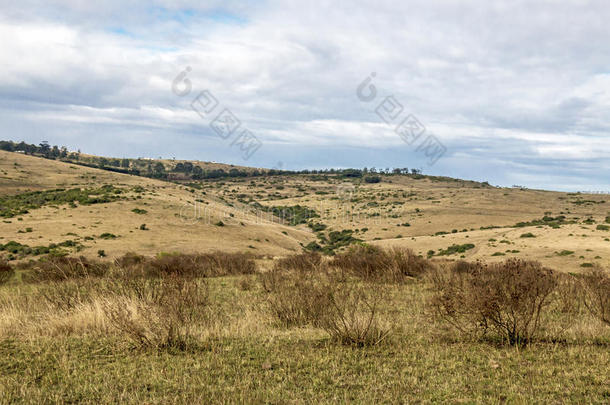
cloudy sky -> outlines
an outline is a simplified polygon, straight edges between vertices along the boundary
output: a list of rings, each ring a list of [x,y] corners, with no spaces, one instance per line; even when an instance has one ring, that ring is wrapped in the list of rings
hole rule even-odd
[[[91,153],[119,157],[160,156],[289,169],[332,167],[405,167],[422,169],[424,173],[489,181],[493,184],[508,186],[515,184],[547,189],[610,191],[610,3],[606,0],[489,1],[485,0],[337,1],[73,0],[0,0],[0,120],[3,132],[1,138],[38,143],[42,140]],[[238,129],[226,123],[221,137],[209,124],[226,109],[240,122]],[[250,156],[237,141],[246,129],[250,142],[260,141],[260,148]],[[394,131],[410,115],[420,123],[409,128],[410,139]],[[214,98],[199,98],[199,115],[191,105],[203,90]]]

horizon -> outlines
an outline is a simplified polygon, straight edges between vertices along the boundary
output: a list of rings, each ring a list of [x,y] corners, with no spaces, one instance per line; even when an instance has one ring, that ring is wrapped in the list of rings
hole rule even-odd
[[[399,167],[417,168],[425,174],[473,180],[506,187],[518,185],[533,189],[607,192],[610,149],[608,114],[610,103],[610,55],[604,52],[604,39],[609,36],[610,5],[602,1],[558,3],[552,7],[524,2],[443,1],[432,5],[419,0],[403,4],[360,1],[347,9],[339,4],[299,4],[295,2],[193,2],[107,2],[99,4],[55,0],[44,2],[33,0],[20,5],[4,4],[0,22],[4,74],[0,81],[0,114],[8,138],[37,144],[44,140],[99,156],[177,158],[283,170],[306,170],[330,168]]]

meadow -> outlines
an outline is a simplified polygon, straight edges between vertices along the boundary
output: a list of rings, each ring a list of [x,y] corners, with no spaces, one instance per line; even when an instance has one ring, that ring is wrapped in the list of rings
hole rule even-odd
[[[0,397],[4,403],[77,402],[161,403],[194,401],[209,402],[484,402],[569,402],[608,403],[610,357],[610,276],[601,270],[576,277],[550,271],[533,263],[507,261],[492,267],[474,263],[429,261],[406,250],[357,248],[329,259],[314,253],[294,255],[274,262],[244,254],[164,255],[149,257],[130,254],[113,261],[94,261],[83,258],[58,258],[36,265],[4,266],[4,284],[0,289],[1,374]],[[516,327],[516,336],[495,321],[497,316],[510,318]],[[518,281],[505,283],[506,273]]]

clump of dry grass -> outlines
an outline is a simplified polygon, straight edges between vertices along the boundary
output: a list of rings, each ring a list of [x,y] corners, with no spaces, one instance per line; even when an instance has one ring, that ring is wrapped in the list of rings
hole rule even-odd
[[[549,305],[559,297],[556,293],[559,283],[557,275],[549,269],[542,267],[538,262],[510,259],[505,262],[487,265],[477,264],[468,267],[462,264],[432,273],[431,278],[433,284],[434,296],[431,302],[434,313],[461,332],[486,334],[491,329],[512,345],[529,343],[534,339],[541,326],[544,314]]]
[[[8,282],[13,276],[15,272],[12,266],[6,262],[4,261],[0,261],[0,285],[2,285]]]
[[[418,256],[410,249],[396,248],[385,250],[374,246],[366,245],[358,245],[345,252],[334,257],[330,265],[343,271],[361,278],[365,280],[400,283],[412,278],[421,276],[432,268],[432,264],[427,260]]]

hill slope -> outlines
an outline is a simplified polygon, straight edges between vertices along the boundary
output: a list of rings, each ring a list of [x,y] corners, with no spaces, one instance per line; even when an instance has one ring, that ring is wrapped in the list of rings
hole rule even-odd
[[[534,259],[561,270],[576,271],[592,263],[610,264],[610,231],[606,230],[606,220],[610,207],[605,196],[490,187],[485,184],[445,178],[406,175],[384,176],[379,184],[368,184],[361,179],[335,175],[291,175],[244,177],[191,181],[184,185],[75,165],[58,161],[0,151],[0,195],[11,201],[29,191],[48,191],[56,188],[98,190],[105,185],[120,189],[109,193],[115,201],[89,204],[48,204],[0,222],[0,244],[12,241],[33,247],[72,241],[77,244],[67,251],[94,257],[100,249],[112,257],[131,251],[147,254],[169,251],[189,252],[218,250],[245,251],[267,255],[282,255],[301,250],[303,245],[328,252],[341,250],[358,240],[386,246],[407,246],[422,254],[455,260],[460,258],[494,260],[515,257]],[[142,223],[150,230],[140,230]]]

